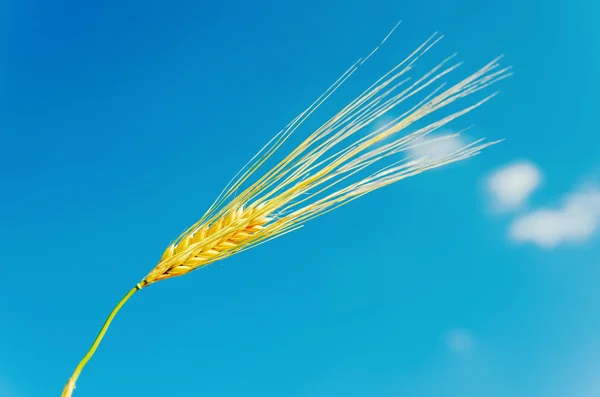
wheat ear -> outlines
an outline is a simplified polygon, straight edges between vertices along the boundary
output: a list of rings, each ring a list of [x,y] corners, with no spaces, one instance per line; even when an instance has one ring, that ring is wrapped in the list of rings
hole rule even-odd
[[[451,63],[453,56],[447,58],[415,80],[409,76],[417,61],[443,37],[435,34],[310,135],[282,159],[251,183],[246,183],[302,124],[319,107],[388,39],[389,35],[365,58],[357,61],[311,105],[267,143],[231,181],[203,216],[180,235],[164,252],[156,267],[121,300],[108,318],[90,349],[79,364],[64,389],[62,397],[70,397],[82,369],[94,353],[116,313],[135,292],[161,280],[183,275],[302,227],[306,222],[380,188],[425,171],[477,155],[481,150],[496,143],[480,140],[438,157],[416,157],[412,152],[418,146],[428,144],[428,135],[481,105],[496,94],[489,95],[478,101],[417,128],[412,125],[453,103],[480,91],[510,75],[508,68],[500,68],[497,58],[466,78],[447,88],[439,81],[459,67],[460,63]],[[372,130],[366,129],[398,106],[410,100],[416,102],[381,126]],[[404,132],[410,127],[414,129],[408,133]],[[451,135],[435,139],[448,139]]]

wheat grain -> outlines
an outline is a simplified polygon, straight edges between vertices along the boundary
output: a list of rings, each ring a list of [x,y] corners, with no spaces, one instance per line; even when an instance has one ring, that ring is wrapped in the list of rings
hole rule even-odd
[[[231,255],[249,242],[258,237],[266,224],[271,220],[264,211],[265,202],[258,205],[246,208],[242,206],[231,210],[217,221],[211,224],[205,225],[183,236],[177,244],[171,244],[164,252],[160,262],[145,278],[142,282],[143,286],[168,278],[185,274],[199,267],[204,266]]]
[[[447,58],[415,80],[409,76],[417,61],[443,38],[435,33],[404,60],[391,69],[351,102],[312,133],[277,163],[244,188],[248,181],[308,118],[371,57],[389,36],[365,58],[357,61],[311,105],[269,141],[229,183],[202,217],[181,234],[164,252],[156,267],[122,299],[107,320],[91,348],[77,367],[63,392],[63,397],[70,397],[81,370],[93,354],[117,311],[136,291],[162,280],[182,275],[263,243],[302,227],[306,222],[380,188],[425,171],[477,155],[481,150],[496,143],[479,140],[444,155],[431,158],[410,156],[411,151],[423,143],[427,136],[483,104],[496,94],[491,94],[471,104],[417,128],[413,127],[416,123],[456,102],[480,91],[510,75],[508,68],[499,68],[499,57],[448,89],[440,81],[458,68],[460,63],[451,64],[453,56]],[[410,99],[417,99],[416,103],[378,128],[368,130],[373,124]],[[410,127],[415,130],[404,134]],[[382,163],[386,159],[390,160],[389,164]]]

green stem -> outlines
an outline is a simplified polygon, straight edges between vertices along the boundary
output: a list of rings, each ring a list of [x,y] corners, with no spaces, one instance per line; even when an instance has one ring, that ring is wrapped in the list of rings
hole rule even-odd
[[[109,315],[92,345],[86,354],[77,366],[71,377],[65,387],[62,393],[62,397],[71,397],[72,393],[75,388],[75,384],[83,368],[92,357],[117,313],[131,296],[142,287],[138,284],[123,297]]]

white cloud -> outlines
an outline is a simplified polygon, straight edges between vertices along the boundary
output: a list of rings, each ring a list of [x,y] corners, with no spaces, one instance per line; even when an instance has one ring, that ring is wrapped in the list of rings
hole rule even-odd
[[[529,242],[543,247],[550,248],[563,243],[574,242],[583,242],[592,236],[600,226],[600,192],[598,188],[593,187],[579,190],[567,195],[559,208],[537,210],[519,217],[514,221],[510,229],[510,236],[515,240],[521,242]]]
[[[426,139],[421,140],[414,146],[410,148],[411,155],[415,156],[417,161],[436,161],[462,148],[468,144],[464,138],[459,135],[449,135],[434,135]]]
[[[466,330],[462,329],[454,329],[447,333],[445,341],[446,345],[450,350],[461,353],[472,351],[474,343],[473,338],[470,332]]]
[[[501,168],[493,173],[487,180],[487,188],[494,202],[495,207],[500,210],[505,211],[515,210],[524,204],[536,188],[541,184],[542,178],[541,172],[537,166],[530,162],[526,161],[518,161]]]

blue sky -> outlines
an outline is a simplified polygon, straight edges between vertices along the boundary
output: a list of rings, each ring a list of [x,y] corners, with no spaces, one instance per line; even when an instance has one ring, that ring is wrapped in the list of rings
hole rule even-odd
[[[166,245],[201,214],[242,164],[266,141],[312,101],[355,60],[375,46],[399,18],[404,21],[385,47],[332,101],[332,106],[343,104],[437,30],[447,36],[431,56],[437,60],[456,51],[465,64],[462,77],[503,52],[516,75],[498,84],[501,95],[457,123],[456,129],[475,123],[468,136],[507,140],[472,160],[417,176],[374,193],[308,224],[304,229],[193,274],[161,283],[139,293],[122,310],[99,350],[81,376],[75,396],[333,396],[590,397],[600,395],[600,318],[598,314],[600,267],[597,231],[600,139],[597,126],[600,29],[597,23],[600,6],[589,0],[557,1],[452,1],[393,2],[388,0],[210,2],[122,1],[67,1],[0,0],[0,207],[2,266],[0,281],[0,397],[57,396],[115,302],[153,267]]]

